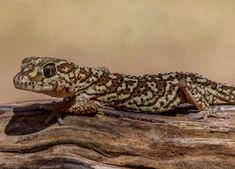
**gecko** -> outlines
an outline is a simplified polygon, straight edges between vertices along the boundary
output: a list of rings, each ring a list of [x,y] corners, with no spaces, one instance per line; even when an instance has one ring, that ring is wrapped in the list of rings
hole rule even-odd
[[[156,75],[147,74],[140,76],[135,76],[116,73],[112,73],[106,68],[93,68],[78,65],[70,61],[63,59],[47,57],[39,57],[31,56],[23,59],[20,72],[13,78],[14,86],[18,89],[40,93],[59,98],[63,98],[61,102],[55,103],[49,108],[52,112],[46,121],[47,123],[55,117],[61,125],[65,122],[61,119],[61,113],[89,114],[93,114],[97,113],[100,107],[109,107],[114,109],[135,112],[152,113],[154,114],[163,113],[171,110],[182,104],[187,103],[191,104],[196,107],[200,115],[192,117],[198,119],[202,118],[206,120],[209,116],[226,119],[230,116],[212,108],[211,105],[215,105],[219,103],[235,103],[235,87],[213,81],[195,73],[173,72],[156,74]]]

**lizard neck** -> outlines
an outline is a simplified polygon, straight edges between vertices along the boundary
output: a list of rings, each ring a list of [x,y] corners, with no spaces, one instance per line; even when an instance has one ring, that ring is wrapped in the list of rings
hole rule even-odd
[[[76,79],[75,84],[76,92],[82,91],[83,90],[87,88],[96,82],[102,77],[105,72],[105,71],[102,70],[97,68],[91,68],[87,67],[77,66],[77,71],[75,71],[75,77]]]

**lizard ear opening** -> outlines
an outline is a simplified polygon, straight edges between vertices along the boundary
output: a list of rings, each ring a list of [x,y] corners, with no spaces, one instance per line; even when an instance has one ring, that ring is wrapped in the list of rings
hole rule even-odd
[[[57,71],[56,69],[56,65],[53,63],[49,63],[43,66],[43,73],[44,77],[49,78],[50,78],[56,75]]]

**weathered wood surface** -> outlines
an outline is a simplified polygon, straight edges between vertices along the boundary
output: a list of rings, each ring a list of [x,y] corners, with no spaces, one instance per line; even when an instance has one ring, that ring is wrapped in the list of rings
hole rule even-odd
[[[54,168],[83,169],[134,168],[145,169],[160,168],[175,169],[188,168],[193,169],[214,168],[235,169],[235,111],[229,112],[232,117],[228,120],[222,120],[210,118],[208,122],[198,121],[196,122],[188,121],[186,113],[178,116],[172,115],[166,116],[137,113],[119,112],[109,111],[105,113],[99,113],[94,116],[84,116],[68,115],[64,118],[65,122],[64,126],[60,126],[54,121],[49,125],[45,125],[44,120],[48,117],[49,112],[44,110],[40,110],[38,105],[31,105],[33,102],[24,102],[4,105],[0,105],[0,168],[22,168],[20,169],[33,168],[50,169]],[[48,101],[37,101],[37,103],[44,104],[50,103]]]

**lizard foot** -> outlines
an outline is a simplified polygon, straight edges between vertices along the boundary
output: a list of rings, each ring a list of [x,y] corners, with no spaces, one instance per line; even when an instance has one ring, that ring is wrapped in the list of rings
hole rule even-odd
[[[62,118],[62,113],[57,111],[52,111],[52,112],[49,116],[45,121],[44,123],[46,124],[50,124],[49,123],[55,116],[57,119],[58,124],[62,126],[63,124],[64,126],[64,122]]]
[[[203,121],[207,121],[208,117],[213,117],[223,119],[229,119],[230,117],[230,115],[225,112],[221,111],[220,112],[220,108],[216,107],[212,108],[209,108],[209,109],[205,111],[201,111],[197,113],[190,113],[188,116],[189,120],[192,121],[197,121],[195,120],[203,119]]]
[[[196,121],[200,119],[203,119],[203,121],[207,121],[208,117],[208,116],[206,112],[207,111],[199,111],[201,112],[193,113],[189,113],[188,115],[188,119],[191,121]]]
[[[64,123],[64,121],[62,119],[62,112],[60,108],[60,104],[61,105],[63,104],[56,102],[54,102],[50,105],[40,105],[40,108],[43,109],[51,111],[51,113],[47,119],[46,119],[44,123],[48,125],[51,120],[55,117],[57,118],[57,121],[59,125],[63,125]]]

